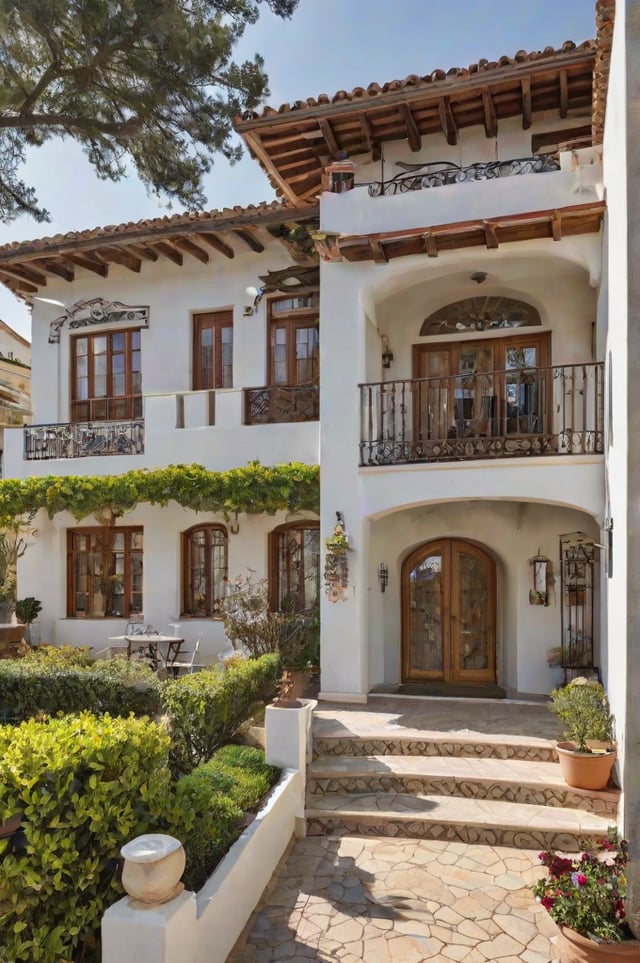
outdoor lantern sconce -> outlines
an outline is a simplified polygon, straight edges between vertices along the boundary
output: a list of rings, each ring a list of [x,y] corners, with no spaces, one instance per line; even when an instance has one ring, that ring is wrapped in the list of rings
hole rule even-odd
[[[389,369],[394,359],[394,355],[390,348],[388,336],[382,335],[381,339],[383,351],[382,352],[382,368]]]
[[[348,533],[345,526],[343,512],[336,511],[336,522],[332,534],[325,539],[325,561],[324,570],[325,594],[330,602],[335,602],[346,599],[346,591],[348,587],[348,568],[347,553],[352,550]]]
[[[549,606],[549,588],[550,584],[553,580],[552,563],[550,559],[539,554],[528,560],[533,572],[533,587],[530,591],[529,596],[529,604]]]
[[[250,286],[246,288],[246,294],[254,299],[252,305],[245,306],[244,311],[244,316],[249,317],[255,315],[266,290],[265,286],[258,287]]]
[[[378,565],[378,581],[381,594],[384,593],[388,584],[389,575],[388,566],[386,563],[383,562]]]

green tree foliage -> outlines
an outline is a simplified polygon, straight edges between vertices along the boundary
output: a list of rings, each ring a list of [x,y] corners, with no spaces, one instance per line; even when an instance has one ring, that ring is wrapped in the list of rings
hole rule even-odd
[[[192,208],[204,206],[202,179],[212,166],[212,155],[220,153],[233,163],[242,150],[232,140],[233,118],[255,108],[269,94],[263,60],[257,53],[253,60],[237,64],[231,56],[247,25],[257,22],[262,1],[279,17],[290,18],[299,0],[137,0],[0,0],[0,218],[8,221],[27,211],[39,221],[50,219],[47,211],[40,207],[34,191],[19,178],[28,146],[39,146],[54,137],[69,136],[78,141],[100,178],[118,181],[130,163],[147,188]]]

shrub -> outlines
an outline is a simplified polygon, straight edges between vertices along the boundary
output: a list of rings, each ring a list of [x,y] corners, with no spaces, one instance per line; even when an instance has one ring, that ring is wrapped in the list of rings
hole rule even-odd
[[[18,660],[0,660],[0,717],[3,721],[18,722],[37,715],[65,714],[87,710],[97,713],[125,716],[129,714],[156,716],[160,711],[160,682],[147,665],[117,659],[99,661],[88,666],[64,663],[65,655],[52,657],[45,653]]]
[[[609,742],[613,739],[614,727],[614,718],[611,713],[607,695],[602,685],[596,681],[578,677],[565,686],[552,690],[549,710],[554,713],[563,727],[564,736],[574,742],[578,751],[589,752],[587,740],[595,740]]]
[[[76,647],[71,645],[56,646],[52,645],[42,645],[29,651],[25,657],[30,661],[53,668],[57,667],[80,666],[86,667],[91,663],[90,655],[91,647],[87,646]]]
[[[188,773],[197,765],[208,760],[218,746],[229,740],[250,714],[252,706],[274,687],[279,673],[279,663],[276,655],[267,655],[255,660],[247,660],[225,670],[219,668],[209,669],[164,683],[162,690],[162,701],[170,722],[172,740],[171,765],[175,773]]]
[[[168,800],[170,774],[167,765],[169,737],[160,726],[147,720],[101,717],[85,714],[42,722],[31,720],[16,727],[0,727],[0,824],[19,814],[22,825],[16,835],[0,841],[2,872],[0,876],[0,956],[15,963],[56,963],[74,958],[77,947],[92,943],[105,909],[122,894],[117,872],[120,845],[136,836],[158,826],[157,813],[172,810]]]
[[[168,830],[183,841],[187,859],[184,881],[187,888],[196,891],[202,887],[230,846],[242,832],[244,813],[255,809],[277,779],[280,771],[264,762],[264,753],[251,747],[225,746],[218,750],[211,760],[195,768],[193,772],[178,781],[176,791],[177,810],[192,814],[193,824],[187,833],[182,824]]]

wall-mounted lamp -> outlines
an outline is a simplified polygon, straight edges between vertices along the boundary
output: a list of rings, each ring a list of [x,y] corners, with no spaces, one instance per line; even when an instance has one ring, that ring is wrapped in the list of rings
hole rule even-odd
[[[266,287],[262,286],[259,288],[255,286],[248,286],[246,289],[246,294],[253,298],[253,304],[245,306],[243,315],[249,317],[256,314],[261,301],[266,291]]]
[[[238,512],[235,512],[233,520],[229,522],[229,529],[230,533],[235,535],[239,533],[239,527]]]
[[[378,578],[379,586],[381,593],[384,593],[388,584],[389,575],[388,566],[385,562],[378,564]]]
[[[386,335],[381,335],[382,350],[382,368],[389,369],[394,359],[394,355],[390,348],[389,340]]]

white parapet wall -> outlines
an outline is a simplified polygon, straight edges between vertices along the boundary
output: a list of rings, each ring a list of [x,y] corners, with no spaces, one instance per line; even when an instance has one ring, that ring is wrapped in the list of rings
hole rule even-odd
[[[174,899],[159,906],[143,908],[128,896],[107,909],[102,921],[102,963],[223,963],[243,931],[294,836],[304,834],[304,807],[306,772],[314,701],[307,700],[297,708],[267,708],[266,723],[267,761],[284,767],[281,779],[252,823],[234,844],[198,894],[185,891]]]

